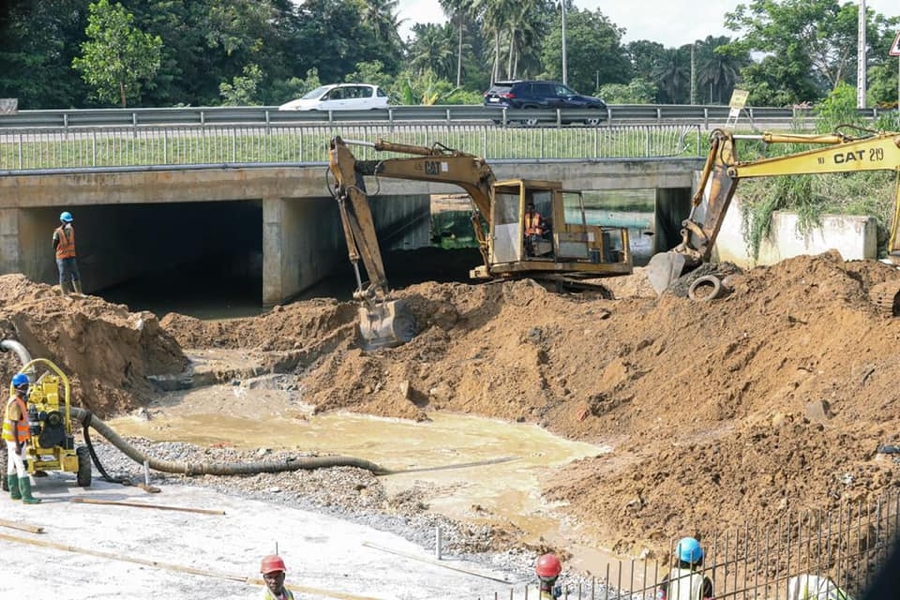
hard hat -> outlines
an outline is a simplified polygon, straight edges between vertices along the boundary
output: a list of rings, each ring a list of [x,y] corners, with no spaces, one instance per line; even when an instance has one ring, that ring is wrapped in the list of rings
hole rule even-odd
[[[17,388],[30,385],[29,378],[23,373],[18,373],[12,377],[12,383],[13,387]]]
[[[60,214],[60,221],[67,223],[69,223],[73,221],[73,217],[71,213],[67,211],[65,211]]]
[[[538,576],[544,578],[550,578],[557,577],[561,572],[562,568],[559,559],[553,554],[543,554],[537,561],[535,571]]]
[[[689,563],[698,563],[703,557],[703,551],[699,542],[695,538],[689,537],[680,539],[676,547],[675,555],[678,560]]]
[[[284,572],[286,571],[284,562],[280,556],[276,555],[269,555],[262,558],[260,571],[263,575],[279,571]]]

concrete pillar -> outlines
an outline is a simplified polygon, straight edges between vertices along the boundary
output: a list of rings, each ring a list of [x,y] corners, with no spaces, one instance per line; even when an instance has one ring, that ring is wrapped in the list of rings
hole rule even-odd
[[[681,242],[681,223],[690,215],[691,201],[691,188],[661,188],[656,190],[654,217],[654,237],[653,252],[655,253],[667,251]]]
[[[263,271],[262,292],[263,307],[270,307],[292,298],[330,274],[341,259],[347,261],[347,252],[336,203],[329,198],[263,198],[262,267]],[[356,285],[348,278],[348,289],[353,289]]]
[[[0,209],[0,273],[12,273],[20,271],[19,233],[19,214],[22,210],[13,208],[11,209]]]

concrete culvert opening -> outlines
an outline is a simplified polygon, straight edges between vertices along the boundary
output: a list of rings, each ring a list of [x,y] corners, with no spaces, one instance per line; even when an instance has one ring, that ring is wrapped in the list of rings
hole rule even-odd
[[[79,265],[88,291],[111,302],[127,304],[131,310],[149,310],[158,314],[175,311],[204,318],[243,316],[259,313],[262,302],[262,207],[259,201],[239,201],[87,207],[80,209],[85,226],[79,229]],[[112,236],[95,230],[99,224],[110,229]]]

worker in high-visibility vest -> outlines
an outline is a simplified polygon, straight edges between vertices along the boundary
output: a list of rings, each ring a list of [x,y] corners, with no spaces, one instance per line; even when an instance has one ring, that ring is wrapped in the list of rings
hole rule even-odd
[[[32,496],[31,483],[29,476],[25,468],[23,459],[27,442],[31,437],[26,400],[30,383],[29,378],[23,373],[17,373],[12,379],[12,394],[7,403],[4,413],[2,428],[2,437],[7,447],[7,479],[11,499],[20,500],[27,504],[35,504],[41,501]]]
[[[540,213],[536,211],[533,201],[527,201],[524,217],[524,237],[526,254],[534,257],[537,253],[536,242],[543,240],[546,229],[545,221]]]
[[[60,289],[64,295],[68,293],[67,288],[70,281],[74,292],[79,295],[83,295],[79,272],[76,260],[75,236],[72,213],[65,211],[60,214],[60,225],[53,233],[52,241],[59,273]]]
[[[535,567],[535,572],[539,580],[539,600],[557,600],[562,594],[562,587],[556,584],[562,569],[561,563],[556,555],[548,553],[538,558]]]
[[[264,593],[263,600],[294,600],[292,592],[285,587],[285,578],[286,568],[283,559],[277,555],[270,555],[264,557],[261,562],[260,572],[266,585]]]

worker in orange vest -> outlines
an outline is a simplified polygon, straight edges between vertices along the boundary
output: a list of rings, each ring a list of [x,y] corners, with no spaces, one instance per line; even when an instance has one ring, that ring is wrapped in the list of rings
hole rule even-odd
[[[547,553],[538,558],[535,568],[535,572],[539,579],[539,600],[555,600],[562,595],[562,590],[560,586],[556,585],[557,580],[562,570],[561,564],[558,558],[553,554]]]
[[[277,555],[268,555],[263,558],[261,562],[260,572],[266,585],[264,600],[294,600],[292,592],[284,587],[286,568],[283,559]]]
[[[60,225],[53,233],[52,241],[59,273],[60,289],[64,295],[68,293],[67,287],[70,280],[74,291],[77,295],[83,295],[76,259],[75,236],[72,213],[65,211],[60,214]]]
[[[528,201],[524,215],[524,233],[526,254],[530,256],[535,256],[535,242],[543,238],[546,229],[543,217],[536,210],[533,201]]]
[[[25,468],[23,459],[26,443],[31,436],[28,419],[26,400],[30,383],[28,377],[23,373],[17,373],[12,379],[13,392],[6,405],[2,427],[2,437],[7,446],[7,482],[12,500],[20,500],[27,504],[35,504],[41,501],[32,496],[31,484],[29,476]]]

